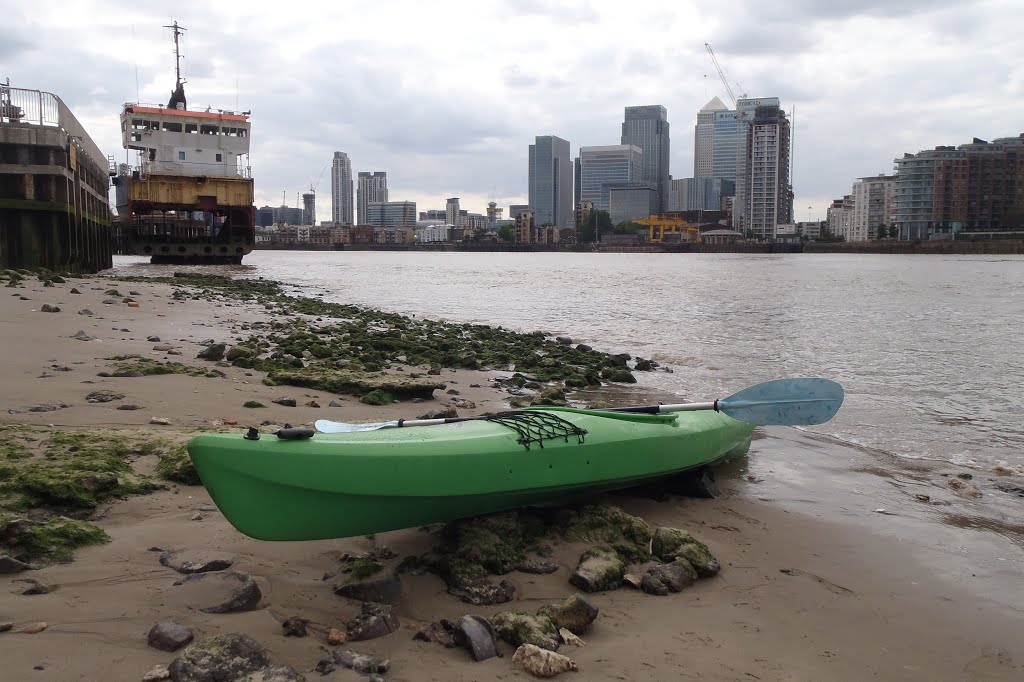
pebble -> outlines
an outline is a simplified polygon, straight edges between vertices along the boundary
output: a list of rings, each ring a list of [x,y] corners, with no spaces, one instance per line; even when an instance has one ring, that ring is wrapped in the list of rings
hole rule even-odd
[[[141,682],[160,682],[170,679],[170,673],[167,667],[158,664],[151,670],[144,675]]]
[[[199,512],[195,512],[190,518],[190,520],[195,521],[202,521],[203,517],[201,513]]]
[[[327,642],[329,645],[336,646],[346,644],[348,639],[346,631],[333,628],[331,628],[327,638]]]
[[[37,634],[47,629],[48,625],[46,622],[37,622],[28,624],[17,630],[17,632],[25,634]]]
[[[168,418],[164,417],[152,417],[149,423],[156,425],[170,425],[172,421]]]

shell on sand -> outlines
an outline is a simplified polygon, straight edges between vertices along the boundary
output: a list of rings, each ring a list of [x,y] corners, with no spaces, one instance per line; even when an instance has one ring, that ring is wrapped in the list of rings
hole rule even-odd
[[[581,647],[586,646],[585,642],[572,632],[565,628],[559,628],[559,634],[562,640],[566,644]]]
[[[520,663],[526,671],[538,677],[547,678],[553,677],[563,672],[570,671],[578,671],[577,663],[566,656],[529,644],[523,644],[517,649],[512,658],[514,662]]]

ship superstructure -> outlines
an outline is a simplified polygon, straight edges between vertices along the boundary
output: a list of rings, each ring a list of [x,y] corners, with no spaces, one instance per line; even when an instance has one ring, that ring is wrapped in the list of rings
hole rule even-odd
[[[114,181],[122,244],[126,253],[151,256],[153,263],[237,263],[253,249],[255,217],[253,181],[248,161],[251,128],[248,114],[209,108],[188,109],[180,69],[179,37],[184,29],[175,22],[170,28],[174,31],[176,66],[176,85],[166,106],[125,103],[121,116],[122,143],[126,149],[138,152],[138,164],[122,164],[116,168]]]

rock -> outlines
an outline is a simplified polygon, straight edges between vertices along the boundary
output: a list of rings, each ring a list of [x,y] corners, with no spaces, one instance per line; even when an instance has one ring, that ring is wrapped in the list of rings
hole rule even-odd
[[[13,622],[0,622],[0,633],[9,632],[13,627]]]
[[[368,655],[360,654],[350,649],[329,651],[328,658],[321,660],[316,667],[315,670],[325,676],[335,670],[338,665],[366,675],[374,675],[388,672],[390,665],[389,659],[378,660]]]
[[[475,661],[479,662],[497,656],[498,652],[495,630],[491,623],[484,618],[477,616],[466,615],[461,618],[457,626],[455,638],[458,643],[469,650]]]
[[[178,551],[164,551],[159,558],[159,563],[180,573],[187,574],[202,573],[214,571],[220,571],[231,567],[234,562],[234,556],[205,552],[201,550],[180,550]]]
[[[258,353],[255,349],[245,346],[237,345],[232,347],[226,352],[225,359],[230,362],[240,359],[251,359],[256,357]]]
[[[91,341],[96,339],[96,337],[90,335],[83,330],[79,330],[72,338],[83,341]]]
[[[167,344],[158,344],[153,346],[152,350],[159,352],[169,352],[175,350],[174,346]]]
[[[58,306],[52,306],[48,304],[43,304],[40,309],[40,312],[55,313],[62,311]]]
[[[565,628],[559,628],[558,633],[564,644],[580,647],[586,646],[585,642],[569,630]]]
[[[143,676],[142,682],[161,682],[170,679],[170,673],[167,667],[158,664]]]
[[[954,478],[947,481],[948,487],[961,497],[974,498],[978,498],[982,496],[981,492],[974,484],[968,483],[959,478]]]
[[[398,617],[394,614],[390,605],[363,602],[360,614],[347,624],[348,635],[350,641],[361,641],[378,638],[392,633],[399,629],[400,625]]]
[[[148,633],[147,642],[150,647],[164,651],[173,652],[190,643],[193,639],[193,633],[189,628],[173,622],[165,622],[154,625]]]
[[[599,609],[581,595],[575,594],[556,604],[541,607],[537,613],[549,617],[558,628],[565,628],[578,635],[584,634],[599,614]]]
[[[122,294],[116,289],[109,289],[104,292],[105,297],[106,296],[111,296],[122,297]]]
[[[49,625],[45,622],[35,622],[33,623],[29,623],[15,631],[16,632],[26,634],[37,634],[47,629]]]
[[[225,355],[226,345],[225,343],[216,343],[208,346],[196,356],[199,359],[218,361],[223,359]]]
[[[342,645],[346,643],[348,638],[347,632],[344,630],[340,630],[335,628],[331,628],[328,634],[327,641],[328,644],[334,646]]]
[[[623,584],[636,589],[641,589],[641,584],[642,580],[641,577],[634,574],[626,573],[623,578]]]
[[[320,408],[320,406],[318,402],[314,400],[310,400],[304,404],[305,407],[314,408]]]
[[[145,408],[139,405],[131,404],[122,404],[116,407],[117,410],[126,411],[135,411],[140,410]]]
[[[417,632],[413,637],[414,640],[433,642],[441,645],[447,648],[452,648],[456,646],[455,631],[457,627],[445,618],[440,621],[431,623]]]
[[[522,665],[525,670],[535,676],[545,678],[551,678],[563,672],[578,670],[577,664],[566,656],[529,644],[524,644],[518,648],[513,655],[512,660]]]
[[[152,336],[147,336],[146,340],[153,343],[157,343],[161,342],[161,338],[160,337],[155,335],[150,335]]]
[[[31,566],[7,554],[0,555],[0,574],[12,574],[21,572],[32,568]]]
[[[126,396],[125,395],[117,392],[106,390],[102,390],[92,392],[86,395],[86,401],[90,403],[104,403],[122,399]]]
[[[528,643],[553,651],[557,650],[560,643],[557,633],[557,626],[545,615],[532,616],[526,613],[505,611],[494,615],[490,620],[496,633],[499,638],[515,646]]]
[[[171,419],[164,417],[152,417],[149,423],[155,425],[171,425]]]
[[[91,310],[86,308],[79,311],[78,312],[79,315],[89,316],[93,316],[95,314]]]
[[[197,511],[190,518],[190,520],[195,521],[200,521],[204,518],[203,517],[201,513]]]
[[[310,621],[307,619],[296,616],[292,616],[282,622],[282,629],[284,636],[305,637],[307,634],[307,625]]]
[[[396,575],[391,577],[339,585],[334,587],[334,592],[339,596],[364,602],[373,602],[383,604],[395,604],[400,600],[402,592],[400,578]]]
[[[587,592],[593,592],[617,589],[621,585],[625,570],[625,565],[613,551],[602,548],[593,548],[583,553],[576,570],[569,580],[571,584]]]
[[[114,305],[119,303],[120,301],[117,299],[109,298],[111,299],[106,299],[101,302],[105,305]]]
[[[271,400],[271,402],[280,405],[290,407],[296,407],[297,403],[296,399],[287,397],[280,398]]]
[[[647,593],[662,596],[666,595],[670,592],[679,592],[684,588],[692,584],[697,578],[697,573],[689,563],[681,559],[667,564],[658,564],[648,569],[641,579],[641,590]]]
[[[132,290],[129,291],[129,296],[140,296],[141,294],[140,292]]]
[[[218,682],[244,679],[248,676],[271,665],[266,651],[258,642],[244,634],[232,633],[208,637],[193,643],[184,650],[169,666],[170,679],[176,682]]]
[[[449,407],[445,409],[435,410],[429,411],[419,416],[418,419],[433,419],[456,418],[460,415],[454,407]]]
[[[190,574],[180,584],[180,596],[186,605],[207,613],[224,613],[257,609],[262,594],[259,587],[250,575],[241,571],[227,570],[223,571]]]
[[[12,592],[24,595],[34,595],[47,594],[51,592],[52,588],[36,579],[32,578],[18,578],[11,581],[13,583],[23,583],[25,586],[15,588]]]
[[[700,577],[709,577],[718,573],[721,567],[706,545],[686,531],[674,528],[658,527],[655,532],[652,541],[652,553],[663,561],[670,562],[680,557],[686,559],[696,570]]]
[[[331,400],[329,404],[329,407],[344,407],[343,403],[340,402],[336,400]]]
[[[572,338],[567,336],[556,336],[555,340],[558,344],[563,345],[571,345],[573,342]]]
[[[552,406],[566,406],[567,404],[565,397],[564,389],[556,386],[551,386],[545,388],[531,400],[531,406],[549,405]]]
[[[75,294],[80,295],[82,292],[76,288],[72,288],[69,293],[71,294]]]
[[[511,581],[503,579],[496,585],[485,579],[481,579],[470,583],[462,583],[455,585],[449,585],[449,593],[459,597],[464,602],[479,606],[506,603],[514,598],[516,587]]]

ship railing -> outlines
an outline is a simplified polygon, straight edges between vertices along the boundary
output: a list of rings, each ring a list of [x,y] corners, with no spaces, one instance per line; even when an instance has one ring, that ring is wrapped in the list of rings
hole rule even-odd
[[[191,112],[199,112],[214,113],[232,115],[249,116],[250,112],[240,112],[232,110],[222,109],[209,106],[191,104],[183,111]],[[123,107],[141,107],[157,109],[162,109],[170,111],[182,111],[182,110],[167,107],[165,104],[136,102],[125,102]]]
[[[72,137],[81,150],[87,154],[95,165],[100,169],[108,168],[107,156],[103,154],[71,111],[59,97],[51,93],[43,91],[11,87],[8,78],[7,83],[0,84],[0,124],[11,124],[52,127],[62,130]]]
[[[239,165],[233,168],[217,163],[208,163],[180,161],[144,161],[137,169],[142,180],[152,173],[175,175],[215,177],[239,177],[247,179],[252,178],[251,166],[243,166]]]

